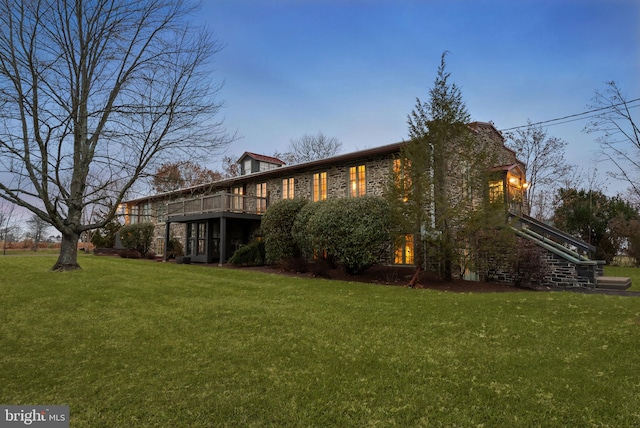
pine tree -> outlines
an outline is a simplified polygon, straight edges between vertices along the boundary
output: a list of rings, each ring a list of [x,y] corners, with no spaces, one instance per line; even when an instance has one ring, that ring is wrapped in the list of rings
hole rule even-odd
[[[457,236],[457,231],[462,230],[471,215],[475,205],[479,205],[478,196],[482,194],[491,156],[474,138],[468,126],[470,118],[458,86],[449,82],[450,74],[446,70],[446,51],[442,56],[433,87],[429,91],[429,101],[423,102],[417,97],[415,108],[408,116],[409,140],[402,148],[400,158],[396,160],[391,180],[388,187],[388,196],[392,203],[396,225],[395,236],[410,233],[414,235],[416,274],[412,282],[416,281],[422,269],[434,269],[444,280],[450,280],[466,243]]]

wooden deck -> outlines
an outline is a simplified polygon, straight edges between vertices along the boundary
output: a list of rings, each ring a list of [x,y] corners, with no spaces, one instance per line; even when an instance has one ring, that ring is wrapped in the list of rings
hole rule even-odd
[[[229,212],[253,214],[262,214],[266,211],[267,205],[267,198],[226,193],[220,191],[220,193],[171,202],[167,203],[167,216],[171,217],[202,214],[221,212]]]

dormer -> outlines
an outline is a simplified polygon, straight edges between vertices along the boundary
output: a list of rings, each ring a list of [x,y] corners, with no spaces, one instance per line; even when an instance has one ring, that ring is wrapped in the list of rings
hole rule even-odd
[[[285,163],[279,159],[274,157],[248,152],[245,152],[238,160],[237,162],[240,166],[240,174],[245,175],[253,173],[267,171],[275,169],[285,165]]]

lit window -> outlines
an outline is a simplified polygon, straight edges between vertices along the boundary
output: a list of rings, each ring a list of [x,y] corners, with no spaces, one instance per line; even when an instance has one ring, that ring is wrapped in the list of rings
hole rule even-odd
[[[327,260],[328,258],[328,253],[326,249],[320,250],[314,249],[313,252],[313,260],[317,261],[322,260]]]
[[[406,235],[396,242],[394,253],[394,264],[414,264],[414,252],[413,235]]]
[[[489,183],[489,201],[492,203],[504,203],[504,182],[501,180],[491,180]]]
[[[327,174],[328,173],[324,172],[313,174],[313,180],[312,184],[313,188],[312,193],[312,200],[315,201],[325,200],[327,196]]]
[[[403,196],[404,202],[408,201],[409,190],[411,186],[411,179],[409,175],[408,171],[410,167],[410,161],[406,159],[394,159],[393,166],[393,170],[396,186]]]
[[[244,211],[244,188],[241,186],[232,188],[231,205],[231,211]]]
[[[294,188],[294,178],[287,178],[282,180],[282,199],[294,199],[295,195]]]
[[[256,185],[256,196],[257,198],[256,203],[257,213],[263,213],[266,209],[267,187],[266,183],[260,183]]]
[[[355,197],[356,196],[362,196],[366,194],[366,170],[365,165],[361,165],[356,167],[349,167],[349,196]]]

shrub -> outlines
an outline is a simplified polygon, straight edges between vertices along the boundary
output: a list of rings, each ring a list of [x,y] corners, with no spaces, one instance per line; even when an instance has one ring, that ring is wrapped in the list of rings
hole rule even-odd
[[[265,244],[263,240],[257,241],[257,240],[243,246],[236,250],[229,260],[229,262],[235,265],[250,266],[259,266],[265,264]]]
[[[387,251],[390,237],[390,206],[386,200],[380,197],[366,196],[364,197],[327,200],[319,203],[315,211],[309,215],[306,230],[308,234],[308,244],[317,250],[325,250],[329,258],[333,257],[351,274],[359,274],[379,261],[382,255]],[[299,227],[304,230],[300,221]]]
[[[512,266],[512,271],[514,278],[514,284],[518,286],[525,286],[540,285],[544,283],[544,278],[549,272],[549,268],[543,258],[544,250],[533,242],[520,238],[518,238],[514,254],[515,255]]]
[[[313,239],[309,227],[309,220],[318,210],[322,203],[323,202],[318,202],[314,203],[309,203],[303,206],[296,217],[292,229],[292,233],[294,241],[297,245],[299,250],[301,251],[301,255],[308,260],[314,259],[314,251],[319,247],[314,247]]]
[[[262,218],[261,227],[264,238],[265,254],[267,263],[275,263],[301,256],[301,252],[293,237],[292,228],[297,215],[307,202],[305,199],[294,199],[292,200],[281,200],[269,207]]]
[[[169,239],[167,246],[167,259],[179,257],[184,255],[184,251],[183,246],[179,239],[175,237]]]
[[[134,224],[123,226],[119,231],[121,243],[128,249],[136,249],[143,257],[149,251],[154,233],[154,225],[151,223],[142,223],[138,224]]]
[[[476,248],[478,256],[475,266],[476,271],[480,274],[483,280],[490,281],[510,282],[517,286],[530,287],[543,284],[545,278],[549,273],[549,267],[544,258],[545,250],[532,241],[519,237],[509,228],[494,229],[487,229],[477,235]]]
[[[100,248],[115,248],[116,234],[122,227],[123,226],[114,219],[101,228],[94,231],[90,241],[95,247]]]
[[[124,258],[139,259],[141,258],[141,253],[136,249],[127,249],[119,251],[120,258]]]

